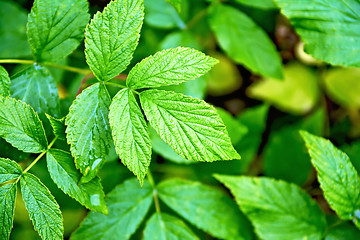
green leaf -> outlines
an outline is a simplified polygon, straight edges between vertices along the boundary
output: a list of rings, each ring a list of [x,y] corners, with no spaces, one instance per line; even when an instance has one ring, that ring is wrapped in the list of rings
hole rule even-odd
[[[252,7],[263,9],[275,9],[278,7],[274,4],[273,0],[250,0],[252,1],[246,0],[234,0],[237,2],[241,4],[243,4]]]
[[[8,97],[4,98],[5,97],[0,96],[0,136],[15,147],[25,152],[35,153],[39,153],[47,149],[47,140],[45,134],[44,129],[40,120],[34,109],[27,105],[23,102]]]
[[[0,67],[0,95],[7,96],[11,95],[10,94],[10,79],[9,75],[6,70],[6,69],[1,66]]]
[[[83,38],[85,27],[89,20],[90,16],[88,13],[88,1],[84,0],[35,0],[28,18],[27,33],[32,52],[37,62],[47,61],[51,62],[55,62],[65,57],[74,51],[79,45]]]
[[[264,177],[236,177],[220,175],[214,176],[227,187],[230,189],[241,209],[248,217],[251,221],[257,233],[261,239],[275,239],[279,240],[298,239],[321,239],[326,230],[326,221],[323,213],[315,201],[296,185]]]
[[[12,229],[13,225],[14,213],[17,188],[17,187],[16,183],[12,183],[0,187],[0,218],[2,223],[0,226],[0,238],[4,240],[11,238],[10,237],[10,233]]]
[[[98,177],[93,178],[92,180],[86,183],[78,185],[82,176],[75,167],[73,158],[72,158],[71,154],[64,151],[55,149],[52,149],[47,152],[47,163],[50,175],[53,180],[61,190],[70,196],[89,209],[106,214],[108,213],[104,198],[105,196],[100,181]]]
[[[65,121],[65,117],[61,118],[62,119],[57,119],[50,115],[46,114],[46,116],[48,119],[52,127],[54,135],[60,139],[66,141],[66,135],[65,131],[66,131]]]
[[[24,201],[35,229],[38,232],[42,239],[50,240],[54,239],[63,239],[63,221],[61,213],[58,205],[54,198],[50,192],[44,184],[35,176],[29,173],[24,173],[20,179],[20,182],[22,197]]]
[[[283,73],[281,59],[274,44],[264,31],[253,22],[253,20],[240,11],[232,7],[218,4],[210,8],[209,17],[210,25],[216,36],[221,48],[236,62],[242,64],[254,72],[265,76],[279,79],[283,79]]]
[[[81,181],[84,183],[89,181],[96,176],[97,173],[108,156],[111,144],[111,135],[108,117],[111,99],[104,84],[100,83],[96,83],[83,91],[75,100],[71,106],[65,121],[67,128],[66,130],[68,143],[71,145],[71,152],[75,159],[76,166],[84,176]]]
[[[177,84],[200,77],[209,71],[218,61],[215,59],[205,55],[201,52],[194,49],[181,47],[163,50],[143,60],[132,69],[129,74],[126,82],[128,87],[135,89],[153,87],[157,87]]]
[[[22,173],[22,169],[21,168],[16,162],[9,159],[1,158],[0,159],[0,185],[6,182],[19,177]]]
[[[125,240],[130,238],[142,221],[150,207],[152,203],[152,193],[153,191],[149,183],[145,180],[143,187],[141,188],[136,178],[126,181],[122,184],[118,186],[107,195],[106,201],[109,211],[109,215],[94,212],[90,212],[81,224],[79,228],[71,235],[71,240],[96,240],[100,239],[119,240]]]
[[[130,0],[126,1],[120,0],[110,1],[108,6],[100,13],[95,14],[91,22],[87,27],[85,33],[85,52],[87,61],[95,76],[101,81],[107,81],[124,71],[129,64],[131,60],[139,39],[144,16],[144,11],[143,0]]]
[[[340,147],[340,149],[346,153],[349,156],[350,160],[359,174],[360,170],[360,140],[355,140],[357,141],[354,141],[350,144],[345,144]]]
[[[176,11],[180,13],[181,11],[182,0],[165,0],[168,2],[176,9]]]
[[[186,225],[182,220],[178,218],[165,213],[154,213],[147,223],[144,231],[144,235],[143,240],[166,240],[170,239],[175,240],[194,240],[199,239]]]
[[[38,65],[33,65],[29,67],[13,76],[10,87],[12,93],[12,97],[20,100],[28,104],[35,109],[36,112],[41,113],[47,113],[56,117],[60,116],[60,102],[58,93],[58,89],[55,82],[50,73],[47,69]]]
[[[127,167],[136,175],[139,180],[141,185],[143,184],[143,180],[148,170],[151,159],[151,142],[148,131],[148,127],[140,108],[137,103],[135,97],[130,89],[123,89],[116,94],[110,106],[109,119],[116,151],[119,155],[122,162]]]
[[[341,219],[348,220],[358,221],[359,217],[357,212],[360,212],[360,183],[359,176],[347,155],[335,147],[330,141],[303,131],[300,131],[301,134],[305,142],[310,154],[312,163],[317,170],[317,174],[321,189],[323,190],[325,197],[330,206],[337,214]]]
[[[344,69],[338,68],[334,68],[336,69],[331,69],[327,71],[324,75],[324,81],[325,89],[327,93],[332,100],[340,105],[344,106],[348,108],[360,108],[360,95],[358,94],[360,91],[360,83],[358,80],[360,77],[360,70],[356,68]]]
[[[264,79],[252,85],[247,89],[247,93],[250,97],[268,102],[281,110],[295,114],[303,114],[309,112],[317,102],[319,97],[319,93],[318,78],[314,71],[304,66],[297,63],[290,63],[285,68],[285,79],[282,81],[278,81],[277,79],[269,78]]]
[[[240,156],[233,147],[224,124],[214,108],[201,100],[173,92],[160,90],[149,90],[140,93],[140,100],[146,116],[151,125],[165,142],[171,146],[174,151],[182,157],[189,160],[204,161],[208,161],[240,159]]]
[[[185,29],[180,31],[176,31],[166,35],[160,44],[160,48],[163,49],[175,48],[179,46],[192,48],[196,49],[201,50],[202,47],[199,42],[195,35],[191,32]]]
[[[179,179],[172,179],[160,183],[158,186],[159,197],[172,209],[191,223],[215,237],[223,239],[251,239],[251,229],[250,225],[246,219],[238,209],[236,205],[228,196],[217,190],[197,182],[193,182]]]
[[[334,223],[334,227],[330,227],[327,233],[326,232],[325,240],[345,240],[356,239],[360,239],[360,231],[350,223],[348,222],[344,222],[340,224],[336,223]]]
[[[359,17],[360,2],[356,0],[347,0],[343,1],[333,0],[319,0],[315,1],[311,0],[296,1],[286,0],[273,0],[281,9],[282,13],[288,18],[295,29],[305,43],[305,51],[317,59],[336,65],[360,67],[360,46],[359,42],[360,34],[358,30],[360,26]]]

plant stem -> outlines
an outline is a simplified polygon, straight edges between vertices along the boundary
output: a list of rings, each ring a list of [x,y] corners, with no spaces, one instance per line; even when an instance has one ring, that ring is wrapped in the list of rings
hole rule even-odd
[[[147,177],[149,181],[153,188],[153,195],[155,206],[157,213],[159,213],[160,215],[161,209],[160,211],[160,207],[157,191],[156,186],[150,170],[149,168],[147,175]]]
[[[116,86],[120,88],[126,88],[126,86],[119,84],[111,82],[104,82],[105,85],[109,85]]]
[[[36,62],[33,60],[28,60],[12,59],[0,59],[0,63],[9,63],[13,64],[11,63],[26,64],[32,64]]]
[[[200,20],[206,16],[207,12],[207,8],[204,9],[200,11],[190,20],[186,26],[186,29],[190,29],[196,25]]]

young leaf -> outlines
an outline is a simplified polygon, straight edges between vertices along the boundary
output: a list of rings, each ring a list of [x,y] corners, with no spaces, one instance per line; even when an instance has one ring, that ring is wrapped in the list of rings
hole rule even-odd
[[[251,221],[257,233],[261,239],[276,239],[280,240],[297,239],[321,239],[326,229],[326,221],[323,213],[315,201],[312,199],[296,185],[263,177],[256,178],[243,176],[239,177],[226,176],[221,175],[214,176],[227,187],[230,189],[241,209],[248,217]]]
[[[94,212],[90,212],[81,224],[79,228],[71,235],[71,240],[88,240],[109,239],[124,240],[129,239],[131,235],[135,232],[137,228],[142,221],[150,207],[152,202],[152,194],[153,190],[148,182],[146,180],[142,188],[141,188],[136,178],[126,181],[122,184],[118,186],[107,195],[106,201],[109,211],[109,215]]]
[[[165,0],[168,2],[176,9],[176,11],[180,13],[181,12],[181,8],[182,2],[184,0]]]
[[[289,18],[291,23],[297,32],[301,37],[305,44],[305,51],[316,58],[335,65],[360,67],[360,43],[359,45],[360,33],[358,30],[360,26],[359,20],[359,11],[360,5],[359,1],[355,0],[337,1],[339,0],[319,0],[315,1],[311,0],[296,1],[288,0],[273,0],[281,9],[282,13]]]
[[[38,65],[33,65],[16,74],[12,79],[10,87],[11,91],[13,97],[22,101],[28,104],[33,107],[36,112],[41,113],[47,113],[56,117],[60,116],[60,113],[58,89],[54,80],[49,71],[45,68]]]
[[[201,100],[173,92],[160,90],[148,90],[140,93],[140,98],[145,114],[151,125],[157,132],[164,141],[172,147],[174,151],[184,158],[189,160],[204,161],[208,161],[240,159],[240,155],[235,150],[232,145],[226,129],[221,119],[213,107]]]
[[[131,60],[139,39],[144,16],[144,12],[143,0],[129,0],[125,1],[121,0],[110,1],[108,6],[104,9],[102,13],[97,13],[93,18],[91,22],[87,27],[85,33],[85,52],[87,61],[95,76],[101,81],[107,81],[124,71],[129,64]]]
[[[158,186],[159,197],[172,209],[191,223],[215,237],[223,239],[251,239],[251,228],[249,223],[232,200],[228,196],[217,190],[197,182],[192,182],[179,179],[172,179],[160,183]]]
[[[114,97],[110,107],[109,119],[116,151],[119,155],[122,162],[127,167],[136,175],[139,180],[141,185],[149,167],[151,159],[151,141],[149,137],[147,124],[132,92],[130,89],[123,89]]]
[[[240,11],[232,7],[218,4],[210,8],[209,19],[210,24],[222,49],[236,62],[244,65],[251,70],[264,76],[280,79],[283,78],[283,73],[281,59],[274,44],[264,31],[253,22],[253,20]]]
[[[16,162],[9,159],[1,158],[0,159],[0,185],[6,182],[19,177],[22,173],[22,169],[21,168]]]
[[[28,38],[32,52],[37,62],[48,61],[55,62],[63,58],[68,55],[77,48],[83,38],[85,27],[89,20],[90,16],[88,13],[88,1],[84,0],[35,0],[28,18]]]
[[[0,239],[6,240],[9,239],[11,230],[13,226],[13,222],[15,205],[15,201],[16,197],[17,187],[16,183],[11,183],[0,187],[0,217],[2,224],[0,224]]]
[[[89,181],[95,177],[108,155],[111,144],[111,135],[108,117],[111,100],[106,88],[102,83],[96,83],[83,91],[75,100],[70,108],[69,113],[66,118],[65,122],[67,126],[66,130],[68,143],[71,145],[71,152],[75,159],[76,166],[84,176],[81,181],[84,183]]]
[[[66,135],[65,131],[66,131],[65,121],[65,117],[61,118],[62,119],[57,119],[50,115],[46,114],[46,116],[48,119],[52,127],[54,135],[60,139],[66,141]]]
[[[15,147],[25,152],[35,153],[39,153],[43,151],[47,148],[47,141],[43,127],[42,123],[33,108],[23,102],[8,97],[4,97],[0,96],[0,136]]]
[[[20,183],[22,196],[29,214],[34,226],[35,230],[38,231],[42,239],[50,240],[55,239],[53,240],[63,239],[63,221],[61,213],[58,205],[54,198],[50,192],[44,184],[35,176],[29,173],[24,173],[20,179]]]
[[[304,131],[300,131],[305,142],[310,154],[312,163],[316,169],[319,182],[325,197],[332,209],[334,209],[340,218],[346,220],[352,220],[356,223],[356,218],[360,218],[357,213],[360,211],[360,183],[359,176],[347,155],[338,149],[328,140],[313,135]]]
[[[0,67],[0,95],[5,96],[9,96],[10,94],[10,79],[9,75],[6,70],[6,69],[1,66]]]
[[[144,231],[144,235],[143,240],[151,240],[155,239],[160,240],[166,240],[170,239],[175,240],[195,240],[199,239],[186,225],[182,220],[178,218],[165,213],[160,214],[158,213],[154,213],[147,223]]]
[[[143,60],[132,69],[129,74],[126,82],[128,87],[134,89],[165,86],[182,83],[182,82],[195,79],[205,74],[219,61],[206,55],[199,51],[189,48],[179,47],[177,48],[167,49],[156,53],[156,54]]]
[[[89,209],[106,214],[108,213],[104,198],[105,196],[100,181],[98,177],[93,178],[92,180],[86,183],[78,185],[82,176],[75,167],[73,159],[70,153],[65,152],[61,150],[52,149],[47,152],[47,164],[50,175],[53,180],[57,185],[60,189],[83,205]]]

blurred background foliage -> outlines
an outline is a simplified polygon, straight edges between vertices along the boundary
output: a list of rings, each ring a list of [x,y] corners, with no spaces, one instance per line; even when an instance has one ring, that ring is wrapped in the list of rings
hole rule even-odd
[[[331,211],[324,200],[303,142],[297,131],[303,129],[312,133],[329,138],[344,151],[348,153],[357,170],[360,171],[360,113],[360,69],[333,67],[315,59],[305,53],[303,44],[287,20],[270,0],[228,0],[219,5],[210,0],[181,0],[175,8],[165,0],[145,0],[145,22],[142,29],[140,41],[132,62],[132,66],[144,58],[160,50],[180,46],[192,47],[221,60],[207,76],[175,86],[165,88],[203,99],[216,106],[227,127],[234,146],[242,156],[241,160],[210,163],[196,163],[183,159],[161,140],[154,130],[150,129],[154,152],[151,169],[157,180],[175,176],[200,181],[212,185],[217,185],[211,174],[218,173],[236,175],[244,174],[257,176],[262,175],[293,182],[303,187],[311,196],[317,200],[324,211],[330,214],[329,221],[331,222]],[[0,58],[30,58],[30,49],[27,42],[26,29],[27,15],[33,3],[31,0],[0,0]],[[69,236],[86,214],[86,210],[58,189],[49,177],[44,160],[31,169],[46,184],[57,200],[63,210],[65,229],[65,236]],[[57,69],[50,69],[58,85],[62,109],[61,116],[65,116],[85,76]],[[121,164],[113,149],[107,162],[100,172],[104,189],[107,193],[125,179],[133,175]],[[11,239],[39,239],[38,235],[33,229],[21,198],[17,199],[14,227]],[[33,156],[18,151],[0,139],[0,157],[8,157],[16,160],[25,165],[32,160]],[[87,68],[83,45],[59,64]],[[103,9],[109,1],[105,0],[90,1],[90,10],[92,14]],[[4,65],[13,76],[24,68],[22,66]],[[58,141],[55,147],[69,149],[65,142]],[[211,238],[198,230],[192,229],[202,238]],[[133,239],[139,239],[140,229]],[[115,94],[117,89],[110,89],[110,93]],[[336,236],[336,230],[332,230]],[[346,228],[351,226],[340,226]]]

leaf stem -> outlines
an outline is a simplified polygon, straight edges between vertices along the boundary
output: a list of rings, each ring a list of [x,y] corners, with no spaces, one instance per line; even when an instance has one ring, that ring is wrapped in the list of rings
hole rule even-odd
[[[104,82],[105,85],[109,85],[116,86],[120,88],[126,88],[126,86],[112,82]]]
[[[17,64],[15,63],[22,64],[32,64],[36,62],[33,60],[29,60],[13,59],[0,59],[0,63],[10,63],[10,64],[14,63]]]
[[[187,23],[186,28],[186,29],[190,29],[196,25],[196,24],[206,16],[208,10],[207,9],[206,7],[205,9],[204,9],[200,11]]]
[[[155,206],[157,213],[161,213],[159,201],[157,192],[156,185],[152,176],[150,169],[149,168],[147,175],[147,177],[149,181],[153,188],[153,195]]]

